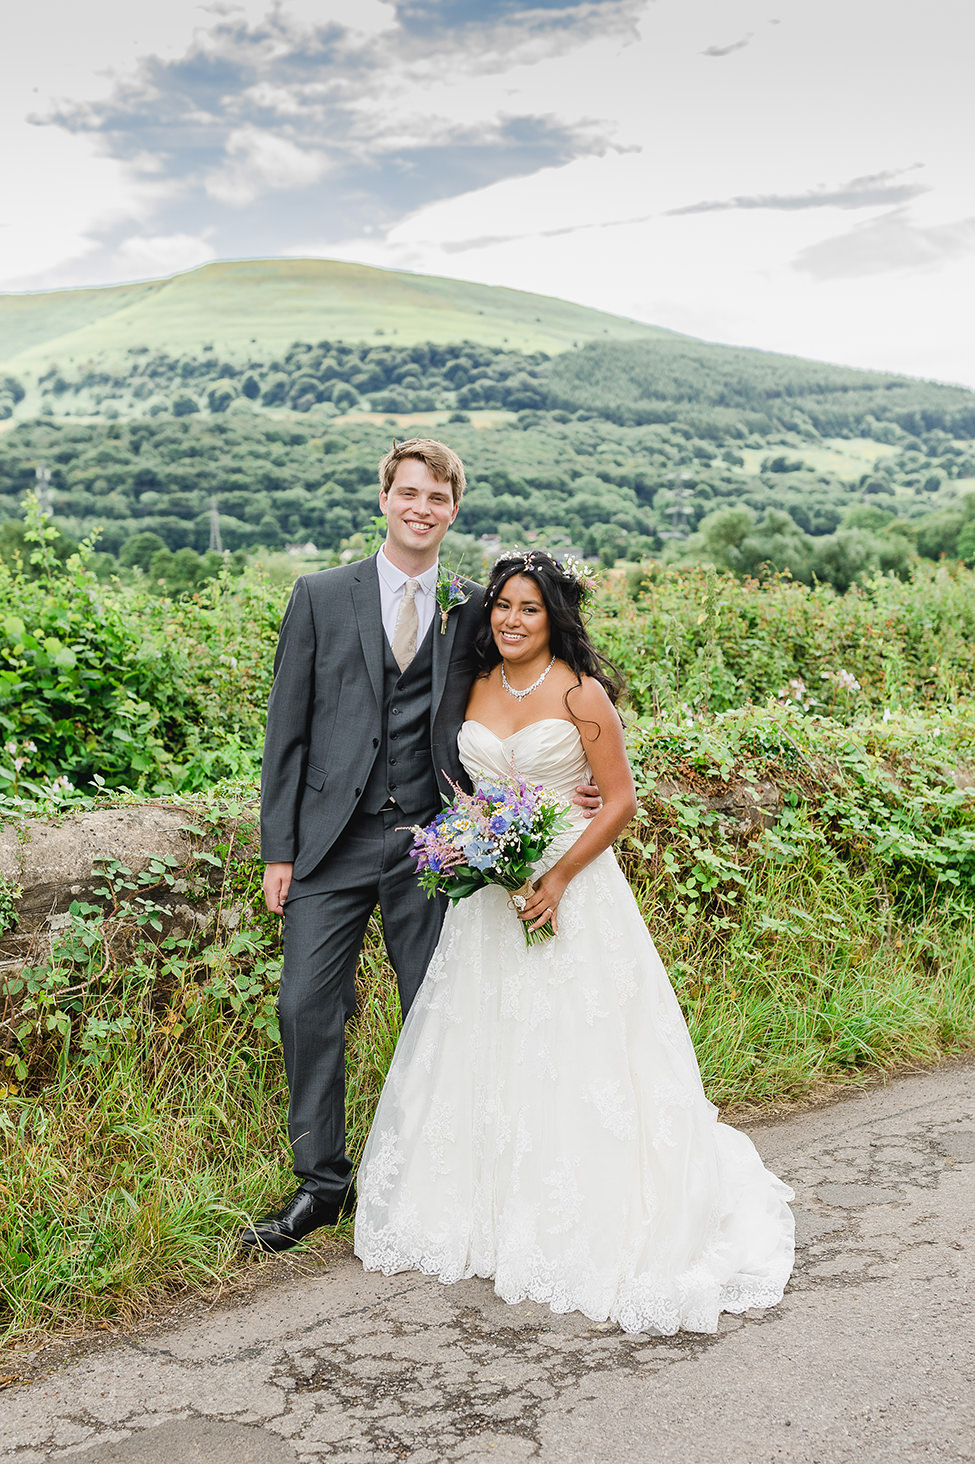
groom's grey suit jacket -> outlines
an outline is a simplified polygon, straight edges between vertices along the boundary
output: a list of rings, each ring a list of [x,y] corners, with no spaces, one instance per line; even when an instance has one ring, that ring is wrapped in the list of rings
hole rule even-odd
[[[296,581],[282,624],[269,703],[262,773],[261,859],[293,863],[293,878],[302,879],[317,867],[347,825],[368,782],[383,735],[384,642],[378,575],[374,558],[303,576]],[[470,600],[450,611],[443,635],[439,610],[432,625],[432,690],[429,723],[429,753],[440,790],[450,797],[449,779],[466,783],[455,746],[474,672],[473,644],[483,601],[483,588],[465,580]]]

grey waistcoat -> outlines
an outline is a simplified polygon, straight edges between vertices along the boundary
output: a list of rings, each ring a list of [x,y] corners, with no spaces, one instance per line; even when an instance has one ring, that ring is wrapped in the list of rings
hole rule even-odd
[[[436,624],[430,626],[411,664],[401,673],[384,634],[384,673],[381,742],[359,805],[365,812],[375,813],[391,796],[406,817],[415,818],[438,809],[441,803],[431,751],[430,707],[432,691],[432,642]]]

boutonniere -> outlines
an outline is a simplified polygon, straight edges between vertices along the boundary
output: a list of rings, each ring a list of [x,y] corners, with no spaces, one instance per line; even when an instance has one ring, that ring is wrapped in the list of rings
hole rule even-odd
[[[466,603],[471,596],[464,589],[458,574],[448,575],[442,572],[438,578],[435,595],[437,606],[440,612],[440,634],[446,634],[448,616],[450,611]]]

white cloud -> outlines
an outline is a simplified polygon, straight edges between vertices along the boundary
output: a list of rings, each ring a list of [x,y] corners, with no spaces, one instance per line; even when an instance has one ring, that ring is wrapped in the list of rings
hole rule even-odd
[[[320,152],[301,149],[289,140],[270,131],[247,124],[229,133],[226,148],[228,163],[210,176],[206,183],[207,193],[216,200],[240,207],[251,202],[267,190],[284,190],[307,186],[317,181],[330,166],[327,157]]]
[[[389,0],[278,0],[277,5],[268,0],[228,0],[223,4],[211,4],[206,7],[212,15],[222,15],[229,19],[240,18],[253,25],[262,22],[272,10],[284,22],[296,28],[308,29],[328,23],[339,25],[348,29],[356,36],[375,36],[396,27],[395,5]]]
[[[22,281],[82,259],[97,247],[98,233],[139,210],[142,201],[132,193],[124,167],[120,163],[98,156],[90,140],[25,126],[7,133],[4,149],[3,187],[0,191],[0,287],[17,287]]]

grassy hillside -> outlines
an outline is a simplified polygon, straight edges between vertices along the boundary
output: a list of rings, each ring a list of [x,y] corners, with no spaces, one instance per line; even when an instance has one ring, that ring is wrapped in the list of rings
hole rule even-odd
[[[56,361],[63,367],[73,362],[118,360],[133,346],[179,354],[213,350],[234,358],[282,351],[295,339],[369,341],[388,338],[397,345],[466,340],[527,351],[558,352],[595,338],[638,340],[669,335],[662,330],[557,299],[496,287],[316,259],[281,259],[210,264],[169,279],[101,289],[0,295],[0,364],[13,372],[34,373]]]

